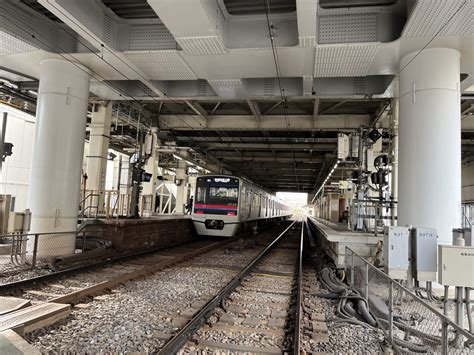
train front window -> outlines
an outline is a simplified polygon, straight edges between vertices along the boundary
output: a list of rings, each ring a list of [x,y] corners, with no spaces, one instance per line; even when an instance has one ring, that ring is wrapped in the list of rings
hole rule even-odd
[[[234,187],[225,187],[219,186],[221,187],[210,187],[209,194],[209,198],[214,199],[225,200],[229,202],[233,202],[233,201],[237,202],[238,196],[238,188]]]
[[[196,201],[194,205],[194,214],[211,214],[236,216],[238,212],[239,188],[239,179],[225,176],[203,176],[197,178],[196,195]]]

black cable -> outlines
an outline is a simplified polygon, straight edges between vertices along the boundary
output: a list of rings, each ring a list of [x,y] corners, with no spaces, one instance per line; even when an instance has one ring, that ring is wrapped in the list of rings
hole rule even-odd
[[[273,33],[273,27],[270,21],[270,5],[268,0],[264,0],[266,19],[269,34],[275,66],[280,93],[281,99],[283,103],[283,107],[285,120],[287,128],[288,137],[290,132],[290,125],[287,108],[287,99],[284,93],[284,89],[282,83],[282,78],[277,49],[274,38]],[[294,169],[297,186],[298,192],[300,192],[299,178],[298,177],[296,166],[294,166]],[[293,156],[295,160],[294,149],[292,149]]]
[[[395,77],[399,76],[400,73],[424,50],[433,42],[436,38],[447,26],[451,21],[461,10],[466,4],[467,0],[464,1],[464,2],[453,14],[446,22],[435,34],[419,51],[412,59],[395,74]]]
[[[74,60],[70,60],[62,53],[68,53],[64,49],[58,46],[57,47],[61,52],[58,51],[45,42],[38,38],[37,34],[43,36],[39,33],[38,33],[26,23],[21,23],[30,29],[28,31],[24,31],[30,34],[33,39],[37,41],[43,46],[49,49],[53,53],[57,54],[70,63],[74,65],[82,71],[94,77],[95,79],[104,84],[122,97],[126,96],[137,102],[143,108],[143,104],[133,96],[126,93],[119,88],[115,88],[112,84],[106,82],[106,79],[96,72],[88,68],[85,64],[69,53],[67,54]],[[112,68],[119,74],[128,80],[132,80],[95,52],[86,44],[82,42],[72,34],[64,29],[60,29],[73,39],[78,42],[99,58],[105,63]],[[178,114],[174,115],[192,130],[196,127],[191,126],[187,121]],[[158,103],[162,103],[157,100],[145,90],[141,87],[139,88],[154,101]],[[112,52],[108,51],[137,73],[133,68]],[[180,105],[183,104],[175,101],[164,94],[170,102]],[[191,138],[190,140],[194,143],[192,147],[199,147],[195,140]],[[87,67],[88,71],[84,70],[81,66]],[[203,137],[202,132],[198,131],[202,138]],[[4,16],[0,15],[6,20],[9,20]],[[82,30],[88,31],[80,26],[79,26]],[[195,121],[201,126],[202,126],[199,121]],[[63,14],[65,16],[72,21],[67,15]],[[101,48],[106,48],[103,44]],[[56,8],[59,12],[61,10]],[[140,130],[140,127],[136,128]]]
[[[113,51],[109,50],[101,41],[98,41],[102,49],[105,50],[124,64],[136,74],[144,81],[151,81],[145,77],[138,71],[130,65],[119,56]],[[81,25],[81,24],[76,22],[74,18],[70,17],[59,8],[54,5],[54,3],[51,3],[51,7],[52,6],[65,17],[88,34],[91,38],[96,36],[86,28]],[[74,37],[73,39],[77,40],[89,50],[93,54],[105,62],[121,75],[125,77],[128,80],[132,80],[113,66],[113,65],[106,61],[100,56],[86,45]],[[176,104],[180,105],[183,104],[172,99],[164,92],[160,90],[161,94],[172,102]],[[142,91],[153,100],[159,103],[160,101],[157,100],[145,90],[142,87]],[[216,130],[217,133],[221,139],[222,143],[224,141],[220,133]],[[202,127],[203,126],[198,120],[194,120]],[[72,36],[66,30],[65,32]],[[182,105],[187,106],[187,104],[185,103]],[[193,129],[189,124],[188,126]],[[230,138],[226,133],[225,135]]]

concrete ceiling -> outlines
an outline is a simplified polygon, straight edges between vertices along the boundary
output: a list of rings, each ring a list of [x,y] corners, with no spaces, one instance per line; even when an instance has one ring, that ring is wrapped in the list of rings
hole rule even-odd
[[[27,110],[34,113],[35,99],[28,90],[34,91],[39,77],[39,63],[45,58],[60,58],[85,65],[92,70],[91,101],[116,100],[125,105],[131,102],[143,115],[142,128],[158,125],[164,145],[193,148],[203,159],[253,180],[272,190],[315,191],[335,164],[336,132],[356,130],[361,125],[387,127],[390,115],[389,99],[396,96],[400,57],[416,50],[439,46],[454,48],[461,52],[462,96],[464,154],[470,154],[470,132],[474,130],[473,108],[474,62],[474,0],[437,0],[425,1],[403,0],[270,0],[266,2],[235,0],[179,0],[179,6],[175,0],[5,0],[0,3],[0,77],[14,83],[16,88],[0,83],[0,96],[22,107],[28,102]],[[136,126],[125,125],[125,118],[114,127],[114,145],[132,146]]]

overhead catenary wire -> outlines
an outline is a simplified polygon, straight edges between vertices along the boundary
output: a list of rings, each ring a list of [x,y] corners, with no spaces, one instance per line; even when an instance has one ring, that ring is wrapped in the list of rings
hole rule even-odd
[[[459,7],[446,21],[433,36],[433,37],[429,39],[423,47],[402,67],[396,72],[394,76],[395,78],[399,77],[402,72],[434,41],[442,31],[444,31],[450,23],[459,13],[465,6],[467,4],[467,0],[465,0]],[[318,191],[313,199],[313,201],[315,200],[325,183],[324,181],[320,187],[319,187]],[[327,181],[329,177],[331,173],[328,176]]]
[[[132,95],[130,95],[120,88],[116,87],[109,82],[107,82],[105,78],[87,66],[87,65],[70,53],[68,53],[65,49],[58,45],[54,48],[45,41],[47,40],[43,40],[39,37],[44,37],[34,29],[28,23],[21,23],[21,25],[26,26],[28,30],[22,29],[31,36],[31,38],[40,44],[42,48],[47,48],[49,51],[58,55],[62,58],[75,66],[82,71],[86,73],[109,88],[114,92],[125,99],[130,99],[135,102],[141,107],[143,107],[143,103]],[[97,56],[105,63],[112,68],[119,74],[128,80],[130,80],[128,77],[101,56],[100,56],[95,52],[85,43],[81,41],[68,31],[60,29],[65,33],[72,38],[77,41],[86,48],[93,54]],[[176,117],[192,130],[196,129],[183,118],[178,113],[174,116]],[[140,87],[141,90],[155,102],[162,103],[150,95],[147,91]],[[170,98],[165,94],[164,94],[170,102],[180,105],[183,104]],[[191,138],[192,146],[190,147],[197,147],[198,145],[195,140]],[[0,14],[0,18],[8,20],[4,15]],[[148,127],[142,131],[148,131],[150,127]],[[122,62],[131,68],[126,62]],[[202,136],[202,134],[198,129],[198,133]],[[137,130],[141,129],[137,126]]]
[[[401,68],[399,70],[395,75],[395,77],[399,77],[400,73],[412,63],[422,52],[424,50],[435,40],[438,36],[449,24],[457,15],[464,7],[467,3],[467,0],[464,0],[463,4],[461,4],[459,8],[453,13],[434,35],[414,56],[413,58],[412,58]]]
[[[87,48],[90,52],[98,57],[112,67],[116,71],[126,78],[128,80],[132,80],[117,69],[111,64],[103,59],[103,51],[105,50],[117,59],[124,64],[145,82],[150,81],[148,78],[144,77],[141,73],[128,63],[125,61],[113,51],[109,50],[102,41],[95,41],[101,46],[102,52],[102,56],[100,56],[94,51],[85,44],[74,38]],[[94,38],[96,36],[86,28],[84,27],[73,18],[66,13],[59,7],[55,6],[53,2],[51,5],[63,16],[73,23],[83,31],[87,33],[90,37]],[[160,93],[170,101],[173,103],[180,105],[187,105],[187,103],[184,104],[172,99],[164,92],[163,93],[160,89]],[[144,93],[154,101],[160,103],[160,102],[148,92],[142,88],[141,88]],[[197,120],[195,120],[199,126],[204,126]],[[222,137],[218,131],[216,131],[223,142]],[[70,37],[72,35],[66,31],[65,31]],[[192,130],[193,128],[189,124],[188,125]],[[230,137],[226,134],[227,138]]]
[[[287,106],[287,99],[283,89],[281,70],[278,54],[277,47],[275,43],[274,33],[273,32],[274,28],[272,24],[270,19],[271,13],[270,5],[268,0],[263,0],[264,2],[265,11],[267,26],[269,34],[273,57],[276,71],[278,84],[280,93],[281,99],[283,103],[283,108],[284,114],[287,130],[288,136],[291,127],[288,115]],[[296,164],[293,165],[297,187],[298,192],[300,192],[299,178],[297,171]],[[292,150],[293,158],[296,159],[293,147]]]

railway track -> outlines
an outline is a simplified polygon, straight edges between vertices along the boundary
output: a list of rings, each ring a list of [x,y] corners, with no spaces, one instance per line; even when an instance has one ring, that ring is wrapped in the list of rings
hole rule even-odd
[[[8,295],[36,301],[74,304],[85,298],[99,294],[127,281],[154,273],[168,267],[206,252],[217,249],[237,240],[233,238],[219,242],[211,241],[200,241],[155,252],[149,255],[135,256],[136,257],[127,256],[124,260],[118,259],[112,262],[94,264],[87,267],[81,267],[58,272],[0,285],[0,295]]]
[[[312,341],[328,341],[323,313],[310,309],[306,301],[306,294],[317,291],[312,285],[317,281],[314,268],[304,264],[303,253],[304,223],[296,221],[244,239],[235,238],[213,243],[203,241],[191,245],[181,246],[138,259],[129,260],[77,275],[71,275],[32,286],[24,287],[13,295],[42,304],[74,304],[70,316],[60,322],[40,330],[27,326],[20,329],[27,340],[44,352],[89,352],[108,351],[159,352],[165,354],[178,352],[213,351],[276,353],[286,352],[299,353],[309,335]]]
[[[69,275],[60,279],[26,287],[12,295],[36,302],[42,302],[50,304],[74,304],[69,317],[62,321],[44,329],[33,331],[26,331],[25,337],[43,352],[86,351],[154,351],[158,349],[182,327],[186,325],[196,308],[202,306],[244,266],[274,239],[275,230],[284,230],[281,226],[269,231],[263,232],[258,235],[241,239],[228,239],[218,243],[201,242],[201,247],[191,250],[187,249],[190,245],[175,248],[137,260],[132,260],[108,266],[101,269],[75,275]],[[105,344],[93,340],[94,346],[85,343],[85,337],[98,330],[94,322],[98,319],[110,319],[111,323],[125,322],[128,315],[135,317],[133,321],[148,326],[153,322],[154,340],[145,350],[142,346],[143,342],[140,334],[125,345],[119,344],[121,339]],[[99,329],[105,333],[101,340],[113,339],[112,334],[117,333],[115,326],[109,330],[111,334],[106,334],[108,322]],[[109,313],[116,308],[123,308],[124,314],[117,318]],[[72,343],[68,344],[64,341],[65,336]],[[128,336],[127,327],[122,327]]]
[[[301,332],[304,328],[301,321],[304,310],[302,300],[306,290],[304,281],[316,274],[303,273],[303,251],[304,223],[294,222],[236,275],[232,279],[213,299],[198,310],[190,321],[164,345],[160,352],[162,354],[181,352],[188,353],[214,351],[258,353],[277,353],[288,352],[299,353]]]

